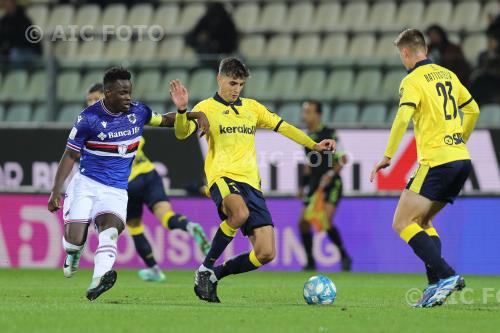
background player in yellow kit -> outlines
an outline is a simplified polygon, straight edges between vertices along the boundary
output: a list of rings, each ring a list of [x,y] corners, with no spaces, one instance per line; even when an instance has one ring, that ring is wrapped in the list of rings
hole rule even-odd
[[[388,167],[407,128],[409,121],[413,119],[419,166],[417,170],[408,183],[400,198],[393,220],[393,228],[412,248],[416,254],[425,264],[428,271],[429,283],[416,307],[430,307],[443,304],[446,299],[453,291],[462,289],[465,285],[463,278],[454,271],[441,255],[441,243],[437,232],[431,222],[438,212],[448,203],[452,203],[459,193],[471,171],[471,161],[466,145],[479,115],[479,108],[471,95],[453,72],[434,64],[427,57],[427,48],[423,34],[415,29],[407,29],[400,34],[394,43],[399,49],[402,62],[409,74],[401,81],[399,110],[392,126],[388,146],[381,161],[373,168],[370,178],[372,182],[378,170]],[[463,123],[458,111],[463,111]]]
[[[221,61],[217,77],[218,91],[213,97],[203,100],[192,109],[205,113],[210,124],[210,129],[207,133],[208,153],[205,162],[205,171],[211,196],[217,207],[222,222],[212,242],[212,246],[203,263],[195,274],[195,292],[200,299],[212,302],[219,302],[216,291],[217,281],[228,275],[251,271],[273,260],[276,252],[273,223],[264,198],[262,194],[255,147],[255,134],[257,128],[271,129],[312,150],[320,152],[334,150],[336,141],[329,139],[317,143],[300,130],[286,122],[255,100],[247,98],[239,98],[249,74],[247,67],[237,58],[226,58]],[[186,109],[188,104],[188,91],[179,81],[172,81],[171,86],[172,99],[178,109],[175,124],[176,137],[183,140],[196,130],[196,123],[187,121]],[[253,249],[227,261],[222,265],[215,267],[215,263],[239,229],[250,239]]]
[[[134,160],[129,178],[128,190],[127,219],[126,223],[135,245],[137,253],[139,254],[148,268],[138,272],[140,278],[146,281],[155,281],[160,282],[165,281],[166,277],[159,267],[156,261],[150,244],[144,233],[144,226],[141,220],[143,205],[146,204],[163,226],[169,230],[180,229],[189,233],[195,240],[204,254],[207,254],[210,246],[202,227],[198,224],[191,221],[183,215],[178,214],[173,211],[167,195],[164,188],[162,178],[156,171],[154,165],[143,152],[143,148],[145,143],[145,138],[141,137],[138,149]],[[103,92],[103,87],[101,83],[96,83],[88,90],[87,97],[87,105],[91,105],[104,97]],[[171,117],[172,123],[170,124],[172,127],[175,118]]]

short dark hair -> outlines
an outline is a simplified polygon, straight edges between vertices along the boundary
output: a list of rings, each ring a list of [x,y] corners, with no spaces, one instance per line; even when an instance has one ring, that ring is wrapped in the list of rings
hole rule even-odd
[[[96,92],[104,93],[104,88],[102,83],[101,82],[97,82],[90,86],[87,92],[89,94]]]
[[[103,86],[105,87],[108,85],[113,83],[118,80],[130,80],[131,78],[131,74],[126,68],[119,66],[109,68],[104,74],[103,79]]]
[[[219,74],[240,79],[247,79],[250,75],[249,71],[246,65],[242,61],[235,57],[229,57],[224,59],[220,62],[219,69]]]
[[[315,109],[316,113],[317,113],[321,115],[323,110],[322,109],[322,103],[316,100],[305,100],[304,103],[306,103],[310,104],[315,105]]]
[[[412,29],[406,29],[400,33],[393,44],[399,48],[404,47],[410,48],[413,52],[419,49],[425,49],[426,45],[425,38],[423,34],[420,30],[411,28]]]

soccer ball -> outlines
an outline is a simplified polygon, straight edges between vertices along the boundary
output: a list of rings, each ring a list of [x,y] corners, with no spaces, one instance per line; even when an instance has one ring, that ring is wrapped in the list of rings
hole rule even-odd
[[[318,304],[323,305],[332,304],[336,297],[336,288],[334,283],[327,277],[322,275],[313,276],[308,279],[304,285],[303,291],[303,295],[305,300],[307,304],[312,305]]]

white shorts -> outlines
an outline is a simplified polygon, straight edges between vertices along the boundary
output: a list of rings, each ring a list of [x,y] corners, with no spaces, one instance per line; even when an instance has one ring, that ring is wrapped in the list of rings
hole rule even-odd
[[[102,184],[83,175],[78,172],[74,175],[67,188],[63,206],[63,211],[64,223],[90,223],[94,221],[97,216],[104,214],[112,214],[118,217],[125,225],[128,199],[127,191]]]

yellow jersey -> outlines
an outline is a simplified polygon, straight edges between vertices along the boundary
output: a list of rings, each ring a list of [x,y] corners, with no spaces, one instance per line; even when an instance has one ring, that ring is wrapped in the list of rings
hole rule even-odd
[[[398,112],[393,124],[390,137],[385,156],[392,158],[396,151],[400,141],[407,128],[408,122],[412,117],[414,126],[414,133],[416,141],[418,160],[420,164],[432,167],[453,161],[471,159],[466,144],[479,114],[479,108],[469,92],[461,83],[455,74],[447,69],[433,63],[428,59],[416,63],[416,65],[402,81],[399,90],[400,99]],[[462,121],[459,109],[464,113],[464,121]]]
[[[143,148],[145,143],[145,139],[141,136],[138,148],[136,152],[136,155],[133,161],[131,172],[127,181],[130,182],[138,176],[138,175],[150,172],[155,169],[154,165],[144,153]]]
[[[202,112],[206,115],[210,124],[210,129],[207,135],[208,151],[205,161],[205,171],[209,188],[221,177],[228,177],[235,181],[246,183],[258,190],[261,190],[261,180],[257,162],[255,144],[255,134],[257,128],[271,129],[284,135],[298,143],[312,149],[316,143],[302,131],[287,123],[274,113],[270,112],[266,107],[255,100],[246,98],[239,98],[233,103],[228,103],[217,94],[212,98],[204,99],[194,107],[193,111]],[[175,123],[175,130],[177,138],[182,139],[187,137],[196,130],[197,126],[193,121],[187,121],[186,113],[177,113]]]

